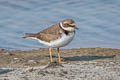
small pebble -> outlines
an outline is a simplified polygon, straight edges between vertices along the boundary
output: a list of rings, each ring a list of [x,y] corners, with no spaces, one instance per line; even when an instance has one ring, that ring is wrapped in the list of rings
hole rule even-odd
[[[36,63],[34,64],[38,63],[34,60],[28,60],[28,63]]]
[[[14,58],[14,60],[18,60],[18,58]]]

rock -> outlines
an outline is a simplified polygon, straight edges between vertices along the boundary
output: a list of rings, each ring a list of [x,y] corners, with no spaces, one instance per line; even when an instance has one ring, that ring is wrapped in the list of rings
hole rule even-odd
[[[18,58],[14,58],[14,60],[18,60]]]
[[[28,63],[32,63],[36,64],[37,62],[34,60],[28,60]]]
[[[0,48],[0,53],[6,52],[5,51],[5,49]]]
[[[35,69],[31,68],[27,70],[29,71],[30,72],[31,72]]]
[[[4,53],[5,55],[12,56],[13,54],[9,52]]]
[[[0,48],[0,52],[3,51],[5,51],[5,49]]]
[[[29,67],[31,68],[27,68],[24,73],[29,72],[30,72],[34,71],[33,67]]]

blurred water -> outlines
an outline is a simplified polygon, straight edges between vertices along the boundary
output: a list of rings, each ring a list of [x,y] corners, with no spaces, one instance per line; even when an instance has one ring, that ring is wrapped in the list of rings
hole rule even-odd
[[[93,47],[97,47],[116,48],[120,48],[120,36],[119,38],[120,32],[120,0],[48,0],[0,0],[0,48],[13,49],[34,49],[43,48],[43,45],[39,44],[37,41],[28,39],[26,40],[22,38],[23,34],[24,33],[29,32],[27,33],[39,32],[39,31],[44,29],[51,25],[56,23],[64,19],[65,18],[71,18],[75,20],[76,24],[79,29],[76,33],[76,35],[73,41],[67,46],[64,48],[76,48]]]

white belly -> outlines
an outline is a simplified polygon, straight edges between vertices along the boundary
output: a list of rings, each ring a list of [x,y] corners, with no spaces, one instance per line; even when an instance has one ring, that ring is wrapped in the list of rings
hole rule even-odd
[[[63,34],[62,37],[54,41],[51,41],[49,47],[52,47],[57,48],[62,47],[68,44],[72,41],[74,36],[74,32],[66,36],[67,35]]]
[[[37,40],[41,43],[49,47],[56,48],[62,47],[70,43],[73,39],[75,33],[73,32],[68,35],[63,34],[61,37],[62,38],[59,38],[56,40],[49,42],[51,43],[43,41],[42,41],[38,39]],[[34,39],[35,39],[35,38],[34,37]]]

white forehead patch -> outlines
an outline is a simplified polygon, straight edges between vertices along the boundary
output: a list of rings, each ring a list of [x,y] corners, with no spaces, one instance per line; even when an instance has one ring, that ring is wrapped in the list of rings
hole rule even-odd
[[[65,21],[66,22],[62,22],[65,24],[69,23]]]

